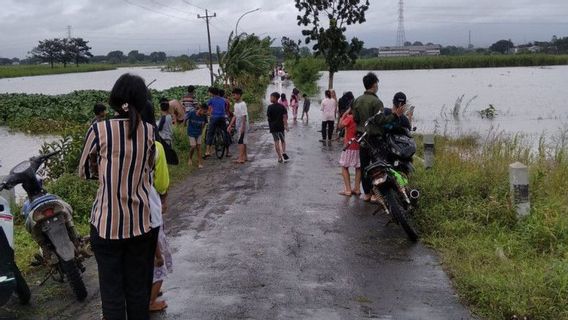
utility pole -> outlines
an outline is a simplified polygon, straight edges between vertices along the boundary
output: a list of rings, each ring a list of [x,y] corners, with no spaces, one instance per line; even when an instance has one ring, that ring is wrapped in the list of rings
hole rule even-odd
[[[68,25],[67,28],[67,38],[70,39],[71,39],[71,29],[72,29],[71,25]]]
[[[214,83],[213,73],[212,62],[212,57],[211,40],[210,36],[209,19],[212,18],[216,17],[216,13],[213,13],[213,15],[208,15],[208,10],[205,10],[205,16],[202,16],[198,14],[197,17],[199,19],[205,19],[207,27],[208,42],[209,50],[209,65],[210,73],[211,83],[212,87]]]

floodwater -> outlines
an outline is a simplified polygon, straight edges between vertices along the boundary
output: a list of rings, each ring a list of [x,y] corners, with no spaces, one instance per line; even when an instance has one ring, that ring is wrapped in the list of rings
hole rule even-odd
[[[454,135],[469,133],[478,133],[483,136],[491,132],[503,132],[507,134],[523,133],[531,140],[538,139],[539,135],[558,136],[562,128],[567,128],[568,121],[568,66],[554,66],[552,67],[527,67],[505,68],[386,71],[375,71],[380,80],[378,96],[386,106],[391,106],[394,94],[399,91],[406,93],[410,104],[415,106],[415,124],[419,132],[432,132]],[[357,96],[363,92],[362,78],[367,71],[347,71],[336,74],[334,82],[336,91],[339,97],[344,91],[351,91]],[[496,115],[492,120],[481,117],[478,111],[488,108],[492,104],[496,109]],[[326,88],[328,81],[326,72],[319,82],[320,87]],[[453,115],[454,106],[461,97],[460,110],[457,116]]]
[[[115,70],[84,73],[65,74],[27,77],[0,79],[0,93],[28,93],[57,94],[63,94],[78,90],[86,90],[90,89],[101,90],[110,90],[119,76],[127,72],[136,74],[144,78],[147,84],[156,79],[150,88],[161,90],[176,86],[199,85],[210,85],[210,76],[209,69],[204,65],[198,65],[199,69],[183,72],[162,72],[159,67],[145,67],[119,68]],[[213,65],[213,71],[217,74],[217,65]]]

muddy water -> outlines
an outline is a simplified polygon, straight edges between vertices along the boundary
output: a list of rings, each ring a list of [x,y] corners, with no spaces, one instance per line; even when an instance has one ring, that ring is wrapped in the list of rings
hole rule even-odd
[[[568,77],[568,66],[557,66],[553,67],[533,67],[511,68],[422,70],[396,71],[376,71],[380,81],[378,94],[385,106],[389,106],[395,93],[399,91],[405,92],[411,104],[415,106],[415,123],[419,131],[455,134],[476,132],[482,135],[487,134],[491,130],[509,133],[525,133],[535,139],[542,134],[557,135],[562,127],[566,127],[568,123]],[[339,95],[346,91],[353,91],[356,96],[363,92],[362,78],[366,71],[347,71],[338,73],[335,77],[335,89]],[[478,112],[491,106],[496,107],[496,116],[493,120],[482,119]],[[318,83],[323,88],[327,87],[327,72]],[[460,105],[458,114],[454,117],[453,112],[456,102]]]

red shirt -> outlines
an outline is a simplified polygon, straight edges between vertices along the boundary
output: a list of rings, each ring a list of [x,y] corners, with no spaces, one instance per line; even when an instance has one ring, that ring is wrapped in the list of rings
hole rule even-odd
[[[349,144],[350,140],[356,137],[356,129],[357,127],[353,117],[353,115],[345,115],[341,121],[342,126],[344,126],[345,130],[345,131],[344,143],[346,147]],[[360,147],[358,143],[354,141],[349,147],[348,150],[359,150]]]

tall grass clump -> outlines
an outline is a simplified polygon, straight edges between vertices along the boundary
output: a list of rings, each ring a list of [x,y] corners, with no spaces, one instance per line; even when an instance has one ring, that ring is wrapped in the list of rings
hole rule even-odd
[[[459,68],[481,68],[504,67],[538,66],[559,65],[564,65],[568,64],[568,55],[524,54],[526,55],[473,55],[451,56],[430,56],[408,57],[394,57],[359,59],[351,69],[354,70],[397,70],[420,69],[436,69]]]
[[[514,315],[531,319],[568,319],[568,187],[568,164],[566,144],[556,144],[548,149],[542,139],[540,149],[535,151],[520,137],[503,137],[496,134],[484,138],[470,137],[456,139],[436,137],[436,165],[430,170],[418,169],[414,178],[423,195],[417,218],[424,234],[424,241],[439,251],[460,296],[473,308],[474,312],[487,319],[511,319]],[[517,160],[530,167],[530,191],[531,213],[527,218],[518,219],[510,200],[508,166]]]

